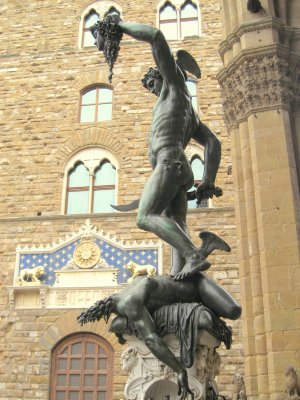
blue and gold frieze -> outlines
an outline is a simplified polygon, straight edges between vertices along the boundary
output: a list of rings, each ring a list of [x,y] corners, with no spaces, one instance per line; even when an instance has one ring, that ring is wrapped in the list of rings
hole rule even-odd
[[[161,242],[137,243],[124,242],[115,237],[112,237],[100,232],[87,220],[85,225],[82,226],[79,231],[60,243],[41,247],[36,244],[31,248],[27,247],[17,249],[17,258],[15,280],[15,284],[23,284],[20,281],[20,276],[26,276],[29,284],[31,272],[41,270],[40,283],[49,286],[53,286],[57,284],[57,276],[58,272],[75,270],[96,271],[115,270],[114,274],[117,284],[125,284],[132,275],[126,267],[128,263],[133,262],[139,265],[144,266],[149,265],[155,267],[157,273],[161,272],[162,247]]]

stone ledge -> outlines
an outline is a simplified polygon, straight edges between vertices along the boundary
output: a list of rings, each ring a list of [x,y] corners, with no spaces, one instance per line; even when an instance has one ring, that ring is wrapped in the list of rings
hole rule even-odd
[[[52,287],[44,285],[40,285],[36,286],[8,286],[7,288],[9,297],[10,309],[60,309],[85,308],[89,306],[100,298],[104,298],[118,292],[122,289],[123,285],[98,288],[100,287],[91,287],[87,288],[79,287]]]
[[[109,217],[116,217],[116,219],[128,219],[128,216],[137,216],[137,211],[132,212],[120,213],[112,212],[114,213],[92,214],[82,214],[66,215],[60,214],[48,215],[36,216],[16,217],[12,217],[0,218],[0,223],[29,221],[58,220],[80,220],[80,219],[84,220],[88,218],[94,220],[101,219]],[[193,209],[193,211],[188,210],[188,216],[194,213],[198,214],[207,213],[212,213],[221,214],[225,212],[234,212],[236,208],[229,206],[225,207],[219,207],[205,208]]]

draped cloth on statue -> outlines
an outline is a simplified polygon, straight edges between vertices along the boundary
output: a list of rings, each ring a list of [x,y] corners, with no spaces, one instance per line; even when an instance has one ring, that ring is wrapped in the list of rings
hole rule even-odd
[[[160,308],[152,314],[152,317],[156,326],[157,334],[161,337],[163,337],[169,333],[174,333],[178,339],[180,344],[180,360],[183,365],[188,368],[192,367],[196,350],[198,331],[204,329],[207,331],[217,339],[224,342],[227,349],[230,348],[232,341],[232,335],[231,328],[226,325],[224,321],[220,320],[209,308],[197,303],[175,303],[175,304],[164,306]],[[202,327],[201,324],[201,313],[204,312],[209,313],[212,318],[212,328]],[[134,326],[126,321],[126,333],[134,333],[138,338],[139,336]]]

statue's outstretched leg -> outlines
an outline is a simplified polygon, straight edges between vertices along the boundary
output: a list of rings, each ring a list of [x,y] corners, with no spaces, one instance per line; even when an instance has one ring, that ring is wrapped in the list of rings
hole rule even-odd
[[[181,271],[175,275],[174,279],[179,281],[187,278],[201,271],[206,271],[210,267],[210,263],[205,260],[208,255],[216,249],[228,252],[231,250],[229,245],[225,241],[215,234],[211,232],[205,231],[198,234],[202,240],[202,244],[201,248],[195,251],[186,259],[186,263]]]
[[[198,274],[197,278],[198,280],[199,302],[210,309],[219,317],[235,320],[239,318],[241,314],[242,310],[240,306],[230,294],[226,290],[204,274]]]
[[[190,236],[187,225],[186,221],[187,211],[187,196],[186,191],[181,187],[178,192],[165,212],[167,217],[168,217],[175,221],[190,239]],[[179,272],[180,272],[185,264],[185,259],[182,252],[176,248],[172,246],[172,263],[170,275],[175,276]]]
[[[185,202],[184,206],[186,209],[186,201],[185,187],[193,178],[192,172],[188,161],[182,151],[179,155],[177,147],[174,149],[169,149],[161,154],[158,158],[158,161],[152,174],[146,183],[141,197],[138,211],[137,222],[139,228],[153,233],[179,251],[182,255],[191,254],[197,249],[191,241],[185,226],[185,222],[186,210],[182,210],[183,215],[179,217],[174,215],[174,207],[172,207],[170,218],[170,207],[173,202],[176,201],[181,192]],[[163,212],[168,209],[167,217]]]

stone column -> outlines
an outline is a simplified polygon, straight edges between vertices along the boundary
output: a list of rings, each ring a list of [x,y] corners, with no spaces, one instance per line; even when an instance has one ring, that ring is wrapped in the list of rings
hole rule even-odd
[[[281,398],[285,388],[284,370],[290,365],[300,368],[300,297],[299,293],[300,283],[299,241],[300,235],[299,170],[300,119],[299,115],[300,61],[299,28],[300,2],[279,2],[271,0],[261,0],[262,10],[252,14],[247,8],[247,0],[224,0],[222,14],[227,20],[224,26],[224,40],[219,47],[224,66],[218,77],[224,98],[224,109],[227,126],[232,140],[232,151],[236,206],[243,320],[245,361],[245,379],[248,397],[252,400],[276,400]]]

